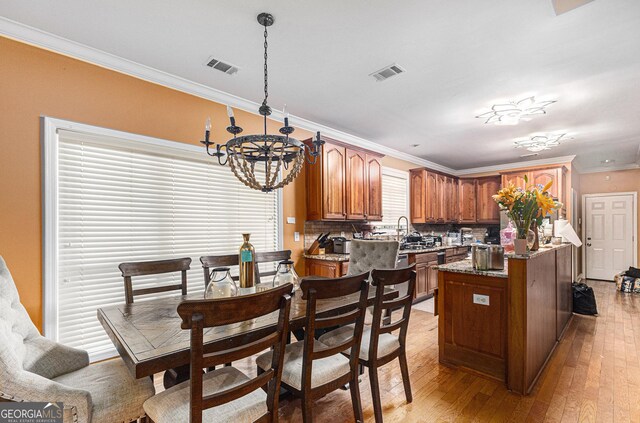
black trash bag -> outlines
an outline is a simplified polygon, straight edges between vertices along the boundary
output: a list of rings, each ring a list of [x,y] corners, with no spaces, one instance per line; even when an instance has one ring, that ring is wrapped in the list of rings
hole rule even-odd
[[[573,312],[576,313],[586,315],[594,315],[598,314],[595,296],[592,288],[584,283],[580,283],[572,282],[573,300]]]
[[[630,268],[625,272],[626,276],[636,279],[640,278],[640,269],[632,267],[628,267]]]

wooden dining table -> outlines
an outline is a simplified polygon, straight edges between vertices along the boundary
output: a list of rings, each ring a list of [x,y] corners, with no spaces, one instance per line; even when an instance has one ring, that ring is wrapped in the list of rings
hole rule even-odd
[[[181,329],[181,320],[177,312],[177,307],[181,301],[188,299],[202,299],[202,294],[190,294],[101,308],[97,309],[97,317],[133,376],[137,378],[147,377],[166,370],[184,367],[190,362],[190,331]],[[249,321],[217,327],[206,328],[204,332],[205,347],[208,352],[223,350],[233,340],[254,331],[266,331],[277,325],[277,311],[268,315]],[[346,310],[358,301],[358,293],[340,298],[317,301],[317,310],[320,315],[336,314]],[[305,324],[307,300],[303,299],[301,290],[297,290],[293,295],[290,313],[290,331],[303,328]],[[385,299],[390,300],[398,297],[398,290],[385,288]],[[377,288],[371,285],[368,296],[368,305],[373,305]],[[256,287],[240,289],[239,295],[256,292]]]

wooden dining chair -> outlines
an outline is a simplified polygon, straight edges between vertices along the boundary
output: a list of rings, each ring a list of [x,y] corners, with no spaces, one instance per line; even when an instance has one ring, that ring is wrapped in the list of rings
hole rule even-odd
[[[306,303],[305,335],[303,340],[287,345],[285,349],[282,379],[282,386],[302,400],[303,423],[312,423],[312,413],[313,401],[349,383],[353,410],[356,421],[363,421],[362,409],[358,381],[358,355],[363,330],[369,285],[367,281],[369,272],[363,274],[333,279],[323,278],[304,278],[301,283],[301,290]],[[314,330],[338,325],[351,325],[350,336],[340,343],[330,347],[314,339]],[[353,294],[355,302],[346,305],[340,310],[340,314],[324,317],[318,314],[320,308],[317,301],[340,298]],[[268,371],[274,352],[268,352],[259,356],[256,360],[259,373]],[[351,360],[340,353],[351,348],[357,353]]]
[[[210,282],[211,270],[220,267],[227,267],[234,266],[239,264],[238,258],[238,254],[230,254],[226,255],[213,255],[199,257],[203,268],[205,289],[209,282]],[[260,252],[256,253],[255,280],[259,282],[261,277],[274,276],[276,272],[275,270],[271,271],[260,272],[260,265],[275,262],[279,262],[285,260],[289,260],[291,256],[291,250],[280,250],[282,251],[264,252]],[[236,275],[232,275],[232,279],[237,281],[240,278]]]
[[[379,423],[383,421],[378,375],[378,368],[398,358],[407,402],[412,403],[412,396],[406,354],[406,338],[415,287],[416,272],[413,265],[409,267],[389,270],[373,270],[371,274],[372,285],[376,287],[376,295],[373,310],[373,321],[371,326],[366,326],[363,332],[360,350],[343,350],[345,355],[351,358],[358,357],[360,364],[368,368],[374,409],[375,422]],[[353,328],[347,327],[341,327],[320,337],[319,341],[331,347],[343,344],[345,339],[349,338]],[[391,300],[384,300],[384,292],[386,287],[397,286],[407,282],[407,291],[402,297]],[[386,316],[393,310],[397,313],[401,313],[401,317],[395,321],[386,320]],[[399,330],[397,335],[391,332]]]
[[[133,304],[135,296],[146,295],[172,291],[181,291],[182,296],[187,294],[187,272],[190,268],[191,258],[183,258],[155,261],[133,262],[128,262],[122,263],[118,266],[124,279],[125,289],[125,299],[127,304]],[[155,275],[167,273],[181,272],[181,282],[178,284],[162,285],[148,288],[133,289],[132,277],[138,276]]]
[[[146,401],[143,406],[148,417],[155,423],[172,423],[181,422],[200,423],[204,420],[208,422],[277,422],[279,394],[289,317],[293,284],[286,284],[264,292],[223,299],[182,301],[177,310],[182,320],[181,328],[190,330],[190,380],[172,387]],[[204,341],[205,329],[241,323],[246,324],[253,319],[257,319],[277,311],[277,324],[247,332],[232,338],[219,349],[208,348]],[[235,367],[223,367],[203,374],[203,369],[251,356],[269,348],[273,348],[271,358],[262,373],[253,379]]]

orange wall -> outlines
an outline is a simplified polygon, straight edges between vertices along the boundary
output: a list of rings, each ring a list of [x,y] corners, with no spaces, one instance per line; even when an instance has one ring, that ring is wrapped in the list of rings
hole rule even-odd
[[[617,192],[633,192],[640,193],[640,169],[627,170],[582,174],[580,175],[579,192],[581,194],[612,193]],[[636,240],[640,239],[640,225],[638,225],[638,231]],[[638,250],[638,262],[640,265],[640,247]],[[640,223],[640,207],[638,212],[638,222]]]
[[[24,305],[37,326],[42,327],[42,235],[40,125],[40,116],[49,116],[134,133],[181,142],[197,144],[203,134],[203,125],[207,116],[213,117],[213,140],[225,140],[229,137],[224,129],[228,123],[223,105],[147,82],[38,48],[0,37],[0,152],[0,253],[6,261],[13,275]],[[296,216],[296,225],[284,224],[284,247],[292,250],[295,258],[300,258],[304,242],[293,243],[293,231],[303,234],[306,212],[304,174],[300,176],[283,190],[284,216]],[[236,117],[247,133],[261,131],[261,117],[238,110]],[[312,136],[310,132],[299,130],[295,134],[300,140]],[[270,122],[270,130],[275,132],[280,125],[276,122]]]

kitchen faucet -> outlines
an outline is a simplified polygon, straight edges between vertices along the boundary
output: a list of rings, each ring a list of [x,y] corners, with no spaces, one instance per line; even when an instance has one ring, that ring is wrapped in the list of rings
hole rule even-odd
[[[401,231],[401,221],[403,218],[406,222],[406,235],[410,234],[409,233],[409,222],[407,217],[406,216],[402,216],[398,219],[397,226],[397,235],[396,240],[399,242],[401,242],[401,235],[400,237]]]

